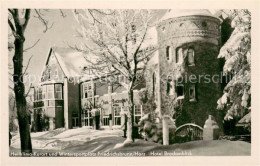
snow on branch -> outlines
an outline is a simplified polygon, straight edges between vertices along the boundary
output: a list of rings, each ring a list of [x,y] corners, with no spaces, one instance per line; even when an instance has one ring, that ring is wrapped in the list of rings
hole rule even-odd
[[[75,49],[81,48],[82,51],[89,52],[91,56],[87,56],[89,59],[89,61],[98,61],[100,66],[102,62],[106,65],[110,64],[111,67],[131,80],[136,77],[136,72],[141,69],[138,64],[148,60],[149,58],[144,56],[152,54],[145,54],[146,50],[141,47],[147,39],[146,37],[149,26],[149,22],[151,17],[149,10],[114,10],[109,12],[101,10],[74,10],[73,13],[75,18],[81,27],[77,30],[78,36],[82,37],[85,41],[79,46],[75,47]],[[95,62],[91,63],[95,65]]]

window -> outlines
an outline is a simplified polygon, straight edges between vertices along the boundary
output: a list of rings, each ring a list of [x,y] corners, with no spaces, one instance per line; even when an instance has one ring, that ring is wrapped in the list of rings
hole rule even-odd
[[[195,65],[194,60],[194,49],[193,48],[189,48],[187,53],[188,61],[188,65],[190,66],[194,66]]]
[[[55,84],[55,99],[62,99],[62,84]]]
[[[131,27],[132,31],[132,33],[136,32],[136,25],[132,25]]]
[[[55,69],[55,72],[54,74],[57,78],[58,76],[58,69]]]
[[[85,126],[92,126],[93,122],[92,113],[91,115],[91,110],[89,109],[86,109],[82,110],[81,116],[82,120],[82,125]]]
[[[207,24],[204,20],[202,23],[202,27],[206,28],[207,26]]]
[[[166,49],[166,59],[169,61],[171,59],[172,53],[171,55],[172,51],[170,46],[167,46]]]
[[[46,85],[43,85],[42,88],[42,99],[45,99],[46,97]]]
[[[168,79],[167,84],[167,94],[169,95],[173,95],[174,93],[173,85],[173,81],[170,79]]]
[[[38,99],[37,92],[37,88],[34,88],[34,100],[37,101]]]
[[[53,107],[55,107],[55,100],[48,100],[48,106]]]
[[[47,69],[47,77],[49,81],[51,78],[51,70],[49,69]]]
[[[104,109],[102,109],[103,120],[102,124],[104,125],[102,126],[109,126],[109,114],[108,110]]]
[[[103,119],[103,126],[109,126],[109,116],[104,116]]]
[[[183,84],[180,84],[176,83],[176,89],[177,97],[184,97],[184,88]]]
[[[121,125],[121,118],[120,114],[121,110],[121,107],[116,107],[112,108],[114,109],[114,125]]]
[[[79,126],[79,121],[78,114],[77,113],[73,113],[72,116],[72,126],[75,127]]]
[[[38,92],[38,100],[42,100],[42,89],[43,88],[39,87]]]
[[[94,107],[98,107],[99,100],[99,96],[95,96],[94,99]]]
[[[196,101],[195,87],[195,85],[191,85],[189,89],[189,100],[192,101]]]
[[[47,85],[47,99],[54,99],[54,85]]]
[[[178,48],[177,50],[176,57],[176,63],[179,64],[183,63],[183,52],[182,48]]]
[[[83,98],[92,98],[94,95],[94,90],[93,92],[92,84],[85,84],[81,85],[83,86]]]
[[[142,116],[142,105],[134,105],[134,122],[138,124]]]

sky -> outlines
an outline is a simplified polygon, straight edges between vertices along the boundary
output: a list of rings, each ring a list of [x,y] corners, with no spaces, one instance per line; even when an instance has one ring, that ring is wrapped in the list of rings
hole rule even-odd
[[[50,25],[53,24],[52,28],[49,29],[44,33],[45,28],[42,22],[40,22],[38,18],[35,17],[36,15],[32,8],[31,17],[25,31],[25,40],[24,47],[25,49],[31,47],[36,41],[40,39],[40,40],[35,46],[24,53],[24,67],[28,64],[29,59],[32,55],[27,71],[31,75],[41,76],[42,71],[48,54],[51,47],[55,46],[58,47],[67,47],[69,42],[70,46],[74,44],[79,40],[74,36],[76,33],[75,29],[78,27],[73,15],[72,10],[63,10],[66,16],[67,17],[62,17],[59,10],[53,10],[43,11],[43,17],[48,21]],[[12,63],[12,56],[14,52],[13,51],[9,53],[9,63]],[[24,84],[27,86],[27,83]]]
[[[48,29],[46,33],[42,32],[45,30],[43,23],[39,19],[35,17],[36,15],[32,8],[31,18],[27,26],[25,33],[25,38],[26,38],[24,47],[25,49],[32,46],[36,41],[40,39],[40,41],[35,46],[24,53],[24,66],[26,66],[30,57],[33,56],[28,67],[27,72],[31,75],[40,76],[46,61],[50,48],[55,46],[58,47],[68,47],[68,44],[73,45],[80,41],[76,36],[76,30],[79,26],[75,19],[73,15],[72,10],[62,10],[66,16],[62,17],[59,10],[54,10],[42,11],[43,17],[48,21],[50,25],[53,24],[52,28]],[[14,54],[11,51],[9,54],[9,64],[12,60],[10,54]],[[211,10],[211,14],[212,13],[216,12]],[[29,85],[25,83],[26,87]],[[160,12],[159,15],[163,15]]]

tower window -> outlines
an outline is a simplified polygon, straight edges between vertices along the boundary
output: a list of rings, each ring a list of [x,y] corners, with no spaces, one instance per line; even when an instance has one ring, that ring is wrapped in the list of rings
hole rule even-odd
[[[162,27],[162,32],[166,31],[165,30],[165,27]]]
[[[195,89],[195,85],[191,85],[189,89],[189,100],[192,101],[196,101],[196,96]]]
[[[194,49],[193,48],[189,48],[187,53],[188,61],[188,65],[190,66],[194,66],[195,65],[194,60]]]
[[[203,28],[207,27],[207,24],[204,20],[202,23],[202,27],[205,27]]]
[[[167,46],[166,49],[166,59],[169,61],[172,55],[172,51],[170,46]]]
[[[173,81],[170,79],[168,79],[167,84],[167,94],[169,95],[173,95],[174,93],[173,85]]]
[[[185,85],[181,84],[176,83],[176,89],[177,97],[184,97],[184,86]]]
[[[177,50],[176,57],[176,63],[179,64],[183,63],[183,52],[182,48],[178,48]]]

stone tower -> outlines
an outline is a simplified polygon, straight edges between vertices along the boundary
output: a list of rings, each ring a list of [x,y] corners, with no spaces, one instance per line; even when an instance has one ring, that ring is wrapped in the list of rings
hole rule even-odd
[[[185,123],[196,123],[202,127],[209,114],[220,120],[216,109],[217,101],[221,95],[220,77],[220,68],[217,56],[219,52],[220,44],[220,25],[221,21],[207,10],[171,10],[166,13],[157,26],[157,32],[159,47],[159,91],[158,107],[161,115],[171,114],[176,120],[176,125],[178,126]]]

